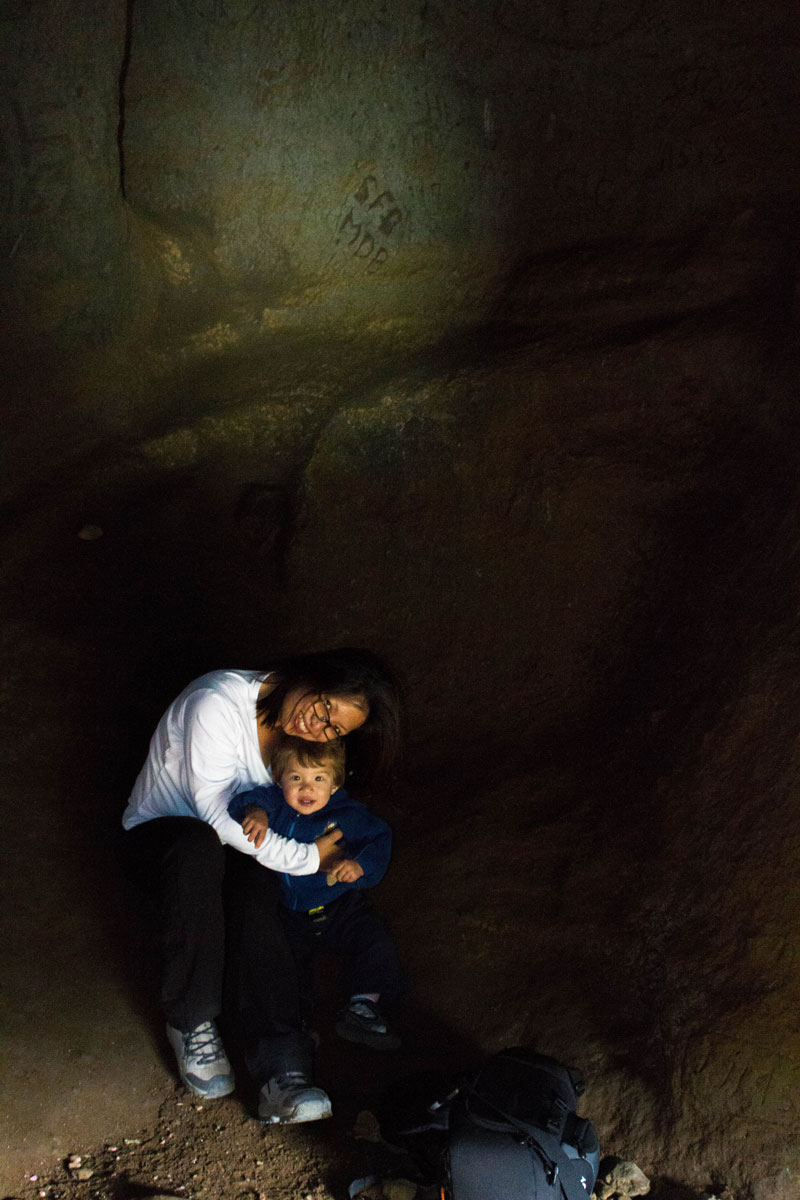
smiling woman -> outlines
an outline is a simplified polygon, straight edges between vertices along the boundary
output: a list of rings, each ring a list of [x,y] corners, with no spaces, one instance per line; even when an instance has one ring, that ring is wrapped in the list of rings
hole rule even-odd
[[[349,648],[277,660],[268,664],[257,704],[262,748],[271,746],[276,731],[314,741],[326,740],[358,733],[348,744],[348,756],[351,766],[357,756],[361,774],[385,773],[396,759],[399,742],[399,707],[397,685],[384,664],[368,651]]]
[[[311,1083],[313,1044],[302,1023],[295,969],[275,913],[277,872],[301,876],[328,869],[339,856],[337,830],[305,845],[269,831],[256,846],[228,814],[228,802],[238,793],[272,781],[269,763],[276,746],[284,734],[314,742],[336,742],[346,737],[361,776],[388,770],[398,751],[399,707],[397,686],[387,667],[367,650],[345,649],[275,660],[262,671],[222,670],[208,673],[188,685],[160,720],[123,816],[123,858],[154,918],[154,931],[162,952],[162,1003],[182,1082],[207,1100],[230,1093],[236,1084],[215,1023],[222,1010],[223,978],[226,983],[226,1016],[241,1039],[247,1069],[261,1090],[259,1116],[268,1122],[299,1123],[330,1116],[330,1098]]]
[[[340,698],[321,695],[314,698],[309,694],[302,694],[296,701],[293,695],[287,698],[286,705],[291,707],[290,716],[282,721],[282,728],[285,733],[316,741],[337,741],[363,724],[370,710],[361,696]]]

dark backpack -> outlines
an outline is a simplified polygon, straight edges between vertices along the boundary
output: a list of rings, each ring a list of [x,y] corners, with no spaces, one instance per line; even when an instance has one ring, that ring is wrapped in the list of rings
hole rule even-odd
[[[450,1103],[448,1140],[443,1159],[443,1196],[448,1200],[587,1200],[593,1189],[599,1164],[598,1140],[592,1123],[576,1115],[576,1101],[584,1089],[580,1073],[551,1058],[526,1048],[510,1048],[492,1057],[469,1083],[461,1087]]]

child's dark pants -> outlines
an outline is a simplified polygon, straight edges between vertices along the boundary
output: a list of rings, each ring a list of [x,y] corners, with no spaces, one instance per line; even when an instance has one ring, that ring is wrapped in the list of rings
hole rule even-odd
[[[300,994],[300,1005],[305,1021],[310,1023],[313,1005],[313,962],[317,950],[343,955],[345,961],[345,979],[349,995],[375,993],[387,1000],[397,999],[405,989],[405,981],[391,934],[383,920],[358,889],[344,893],[321,910],[306,912],[280,907],[280,917],[297,966]]]

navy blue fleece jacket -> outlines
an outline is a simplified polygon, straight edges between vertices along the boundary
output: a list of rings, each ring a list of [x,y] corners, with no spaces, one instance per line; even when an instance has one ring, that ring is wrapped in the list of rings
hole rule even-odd
[[[285,907],[306,911],[331,902],[349,889],[363,889],[375,886],[383,877],[390,861],[392,838],[391,830],[387,823],[372,814],[342,788],[334,792],[325,807],[309,815],[297,813],[286,802],[281,789],[276,785],[257,787],[234,796],[228,807],[228,814],[240,823],[249,805],[256,805],[266,811],[271,831],[305,844],[312,842],[333,824],[342,830],[345,856],[358,862],[365,874],[354,883],[337,883],[328,887],[325,872],[302,876],[281,874],[281,901]]]

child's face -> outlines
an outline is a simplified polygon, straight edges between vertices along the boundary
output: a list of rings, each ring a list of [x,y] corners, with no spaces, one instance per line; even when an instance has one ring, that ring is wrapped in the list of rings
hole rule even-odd
[[[320,766],[303,766],[292,756],[283,775],[279,781],[286,803],[296,812],[306,815],[319,811],[326,806],[332,794],[338,787],[334,782],[332,768],[326,765]]]

